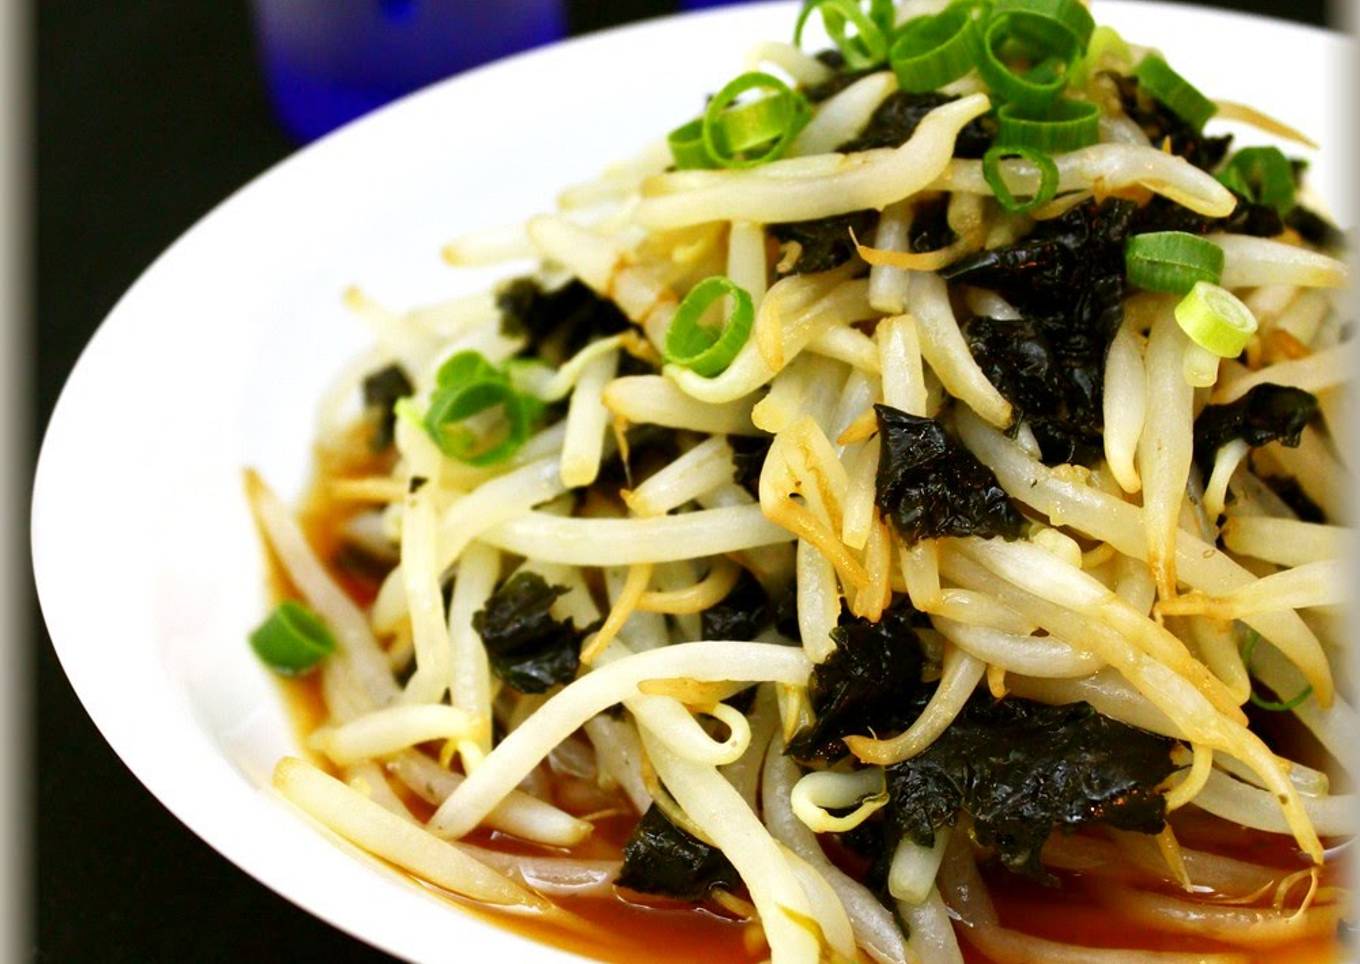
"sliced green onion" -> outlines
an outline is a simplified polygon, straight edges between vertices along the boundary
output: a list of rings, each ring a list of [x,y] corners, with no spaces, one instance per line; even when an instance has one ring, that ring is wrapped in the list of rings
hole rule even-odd
[[[754,322],[754,307],[749,293],[724,276],[712,276],[698,283],[686,295],[677,308],[665,339],[664,356],[667,362],[688,368],[705,377],[714,377],[726,369],[748,338]],[[713,304],[723,296],[731,297],[730,312],[719,329],[701,324],[701,319]]]
[[[1292,164],[1277,147],[1250,147],[1239,150],[1232,156],[1217,177],[1222,184],[1252,202],[1272,207],[1283,216],[1295,206],[1295,184]]]
[[[1178,324],[1191,340],[1202,347],[1224,358],[1236,357],[1243,351],[1249,338],[1257,330],[1257,320],[1248,307],[1227,290],[1206,281],[1198,281],[1177,305],[1174,312]]]
[[[701,139],[707,155],[714,165],[730,168],[746,168],[765,163],[780,156],[807,121],[810,111],[804,98],[775,76],[761,72],[748,72],[733,79],[711,99],[701,120]],[[766,97],[749,103],[733,106],[737,98],[748,91],[761,89],[772,91]]]
[[[775,94],[744,103],[730,106],[723,110],[712,127],[716,141],[724,154],[737,154],[754,149],[784,134],[798,117],[796,95],[786,87]]]
[[[896,7],[895,0],[870,0],[869,17],[880,29],[886,36],[890,36],[894,28],[896,17]],[[962,0],[962,2],[971,2],[971,0]]]
[[[703,139],[703,118],[697,118],[672,130],[667,139],[675,166],[679,170],[712,168],[717,166],[709,155]]]
[[[828,35],[844,57],[846,68],[858,70],[881,64],[886,58],[892,25],[891,5],[878,2],[871,3],[871,15],[866,15],[856,0],[806,0],[796,22],[793,40],[795,45],[800,45],[804,25],[814,11],[820,11]],[[847,23],[855,25],[857,36],[849,37],[845,31]]]
[[[1092,102],[1063,99],[1055,102],[1047,110],[1036,116],[1030,114],[1015,104],[1005,104],[997,111],[998,125],[997,144],[1010,148],[1026,148],[1050,154],[1063,153],[1096,143],[1099,139],[1099,110]]]
[[[1128,238],[1125,245],[1125,262],[1128,280],[1141,289],[1184,295],[1200,281],[1216,284],[1221,278],[1225,254],[1219,246],[1197,235],[1178,231],[1166,231],[1140,234]]]
[[[1014,39],[1011,31],[1014,15],[995,14],[982,30],[981,43],[977,46],[979,72],[997,98],[1033,112],[1041,112],[1058,99],[1066,85],[1066,77],[1063,71],[1053,69],[1050,59],[1055,57],[1070,61],[1076,49],[1071,47],[1064,51],[1040,49],[1034,59],[1041,64],[1042,69],[1017,73],[1001,59],[1001,48]]]
[[[436,374],[436,384],[441,388],[454,388],[481,381],[492,380],[504,380],[504,374],[477,351],[468,350],[455,353],[442,364]]]
[[[1084,87],[1089,81],[1093,71],[1115,67],[1127,69],[1132,64],[1132,52],[1127,43],[1117,31],[1110,27],[1102,25],[1096,27],[1090,38],[1086,53],[1074,66],[1070,74],[1071,83],[1075,86]]]
[[[1291,711],[1300,705],[1312,695],[1313,689],[1310,683],[1304,686],[1294,697],[1284,702],[1269,700],[1259,696],[1253,687],[1250,693],[1250,701],[1259,708],[1270,711],[1279,712]],[[1242,647],[1241,653],[1247,672],[1251,673],[1253,652],[1257,643],[1261,640],[1261,636],[1253,630],[1248,630],[1246,640]]]
[[[460,389],[436,393],[425,416],[424,427],[445,455],[471,465],[482,466],[496,464],[512,456],[527,440],[540,407],[532,399],[514,390],[508,383],[488,381],[473,384]],[[504,415],[503,423],[487,435],[481,436],[461,423],[473,416],[500,406]]]
[[[277,673],[290,676],[304,674],[336,649],[335,639],[324,623],[311,611],[296,601],[288,600],[278,605],[266,620],[249,635],[249,643],[259,658]]]
[[[1096,26],[1090,11],[1078,0],[997,0],[992,11],[992,17],[1014,16],[1012,29],[1018,37],[1054,50],[1066,45],[1074,48],[1073,56],[1085,51]]]
[[[967,74],[977,62],[981,42],[971,6],[955,4],[938,14],[912,18],[900,31],[890,50],[889,61],[903,90],[915,93],[932,91]]]
[[[1154,54],[1147,54],[1135,69],[1134,74],[1142,88],[1197,130],[1202,129],[1203,125],[1217,110],[1215,105],[1183,77],[1169,66],[1163,58]]]
[[[981,42],[978,46],[978,69],[997,99],[1013,103],[1031,113],[1041,112],[1058,98],[1067,84],[1073,65],[1085,51],[1094,27],[1090,12],[1077,0],[997,0],[980,32]]]
[[[703,116],[676,128],[668,134],[668,144],[677,169],[735,168],[756,166],[779,157],[810,118],[811,111],[804,97],[768,73],[748,72],[730,82],[710,100]],[[757,88],[772,91],[767,96],[740,104],[734,103],[741,94]]]
[[[499,463],[514,454],[526,441],[543,407],[539,400],[515,390],[506,372],[494,366],[476,351],[464,351],[454,355],[441,366],[436,376],[437,388],[433,393],[422,423],[428,434],[445,455],[471,465],[484,466]],[[488,433],[480,434],[464,423],[473,417],[497,408],[501,408],[503,416]]]
[[[1063,78],[1066,70],[1066,63],[1058,56],[1048,56],[1028,71],[1025,75],[1026,79],[1038,82],[1046,82]]]
[[[1058,170],[1053,161],[1043,152],[1026,147],[993,146],[984,154],[983,169],[984,176],[1001,206],[1010,213],[1027,213],[1051,201],[1056,194],[1058,183]],[[1005,182],[1000,169],[1000,161],[1008,157],[1020,157],[1036,165],[1040,172],[1040,185],[1038,191],[1027,201],[1018,201]]]

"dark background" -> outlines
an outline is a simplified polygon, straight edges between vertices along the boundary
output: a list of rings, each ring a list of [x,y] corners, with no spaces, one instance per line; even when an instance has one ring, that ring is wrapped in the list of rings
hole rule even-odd
[[[296,146],[273,120],[256,64],[248,5],[244,0],[41,0],[31,6],[35,31],[36,229],[36,403],[32,436],[36,445],[64,379],[94,328],[145,266],[181,232],[236,188],[289,153]],[[226,862],[168,814],[129,774],[96,731],[64,678],[33,604],[37,679],[35,768],[36,866],[34,957],[50,961],[378,960],[383,957],[293,907]],[[568,0],[570,30],[577,33],[674,10],[675,0]],[[1218,5],[1324,24],[1327,0],[1249,0]]]

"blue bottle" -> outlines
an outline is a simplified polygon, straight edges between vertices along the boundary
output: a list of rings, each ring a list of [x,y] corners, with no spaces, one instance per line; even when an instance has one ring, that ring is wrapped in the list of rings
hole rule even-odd
[[[298,140],[309,141],[397,97],[451,74],[565,36],[566,22],[562,0],[266,0],[253,0],[260,55],[271,99],[282,123]]]

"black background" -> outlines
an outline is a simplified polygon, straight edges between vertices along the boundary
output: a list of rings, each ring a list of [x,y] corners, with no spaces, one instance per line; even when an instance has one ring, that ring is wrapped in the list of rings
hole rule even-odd
[[[295,146],[273,121],[256,65],[246,0],[43,0],[34,4],[37,217],[34,345],[37,359],[34,439],[36,444],[67,373],[97,324],[146,265],[184,229],[240,185],[292,151]],[[294,908],[223,860],[168,814],[129,774],[101,738],[70,690],[37,615],[33,637],[37,682],[35,768],[36,865],[34,955],[49,961],[377,960],[383,957]],[[612,2],[569,1],[569,25],[577,33],[672,10],[665,0]],[[1252,0],[1223,5],[1320,24],[1326,20],[1326,0]]]

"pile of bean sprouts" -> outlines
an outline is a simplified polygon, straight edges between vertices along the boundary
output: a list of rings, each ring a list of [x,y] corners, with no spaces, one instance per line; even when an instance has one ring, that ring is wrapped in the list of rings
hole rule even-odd
[[[1165,295],[1132,294],[1104,370],[1104,460],[1093,468],[1043,465],[1032,435],[969,354],[946,283],[931,270],[878,265],[775,278],[764,225],[881,209],[874,247],[903,250],[916,201],[943,193],[954,232],[986,248],[1010,243],[1032,222],[999,211],[979,162],[952,158],[955,135],[990,104],[969,74],[901,147],[837,154],[894,86],[873,73],[821,104],[787,157],[751,170],[671,171],[664,142],[561,194],[556,212],[451,242],[444,255],[459,266],[538,257],[546,280],[574,277],[615,302],[638,330],[591,343],[545,380],[542,395],[565,400],[566,414],[497,466],[475,467],[447,457],[415,423],[397,419],[392,472],[357,476],[338,467],[363,462],[354,404],[364,374],[397,362],[427,400],[440,362],[467,349],[499,364],[527,347],[503,332],[492,292],[408,311],[392,311],[351,290],[345,299],[372,328],[377,344],[337,377],[320,410],[321,487],[353,508],[344,535],[393,555],[395,564],[371,607],[355,604],[308,541],[294,513],[252,472],[247,493],[268,543],[300,596],[332,629],[339,647],[319,670],[328,718],[310,741],[341,779],[295,757],[280,762],[274,783],[283,796],[348,841],[456,895],[585,928],[554,896],[611,898],[619,862],[562,855],[593,832],[592,821],[550,803],[549,774],[570,772],[640,814],[657,801],[676,823],[722,850],[741,876],[750,901],[728,901],[758,924],[772,960],[961,961],[960,938],[998,961],[1169,961],[1191,956],[1057,944],[1002,927],[978,874],[965,821],[925,848],[906,839],[893,856],[889,884],[900,919],[824,854],[816,833],[849,829],[882,802],[883,767],[923,752],[979,688],[1050,703],[1087,700],[1103,715],[1180,740],[1189,750],[1166,790],[1169,809],[1190,806],[1255,831],[1290,835],[1315,866],[1328,858],[1323,843],[1353,832],[1354,797],[1330,792],[1327,775],[1269,750],[1242,713],[1252,687],[1232,621],[1260,633],[1250,673],[1276,693],[1313,692],[1290,712],[1338,762],[1360,729],[1355,708],[1337,692],[1344,527],[1303,521],[1253,472],[1291,477],[1334,524],[1344,519],[1355,454],[1344,448],[1348,370],[1339,300],[1344,266],[1302,244],[1222,233],[1223,283],[1253,308],[1261,328],[1242,359],[1223,362],[1214,385],[1196,390],[1182,376],[1188,342]],[[1051,867],[1110,875],[1109,903],[1148,929],[1195,933],[1248,949],[1335,930],[1340,903],[1312,869],[1298,875],[1177,845],[1173,835],[1056,836],[1044,855]],[[903,734],[847,739],[859,769],[805,772],[782,748],[809,718],[808,673],[835,648],[831,633],[843,609],[875,621],[897,591],[928,617],[941,680],[929,706]],[[874,403],[945,421],[1033,521],[1024,539],[939,538],[905,546],[875,505]],[[585,641],[579,678],[544,695],[521,695],[496,680],[471,617],[511,572],[531,572],[567,589],[551,612],[600,629]],[[1056,157],[1061,198],[1034,218],[1052,217],[1077,201],[1143,188],[1209,217],[1229,214],[1235,198],[1214,179],[1110,115],[1101,143]],[[618,376],[623,354],[656,359],[676,304],[693,283],[723,273],[751,294],[757,315],[750,339],[716,378],[668,365],[656,374]],[[1190,457],[1195,413],[1268,382],[1316,393],[1322,417],[1295,448],[1228,446],[1204,479]],[[724,597],[743,567],[768,586],[795,585],[801,642],[700,640],[699,613]],[[677,429],[684,453],[609,501],[577,505],[630,425]],[[764,43],[750,57],[806,86],[828,78],[825,64],[787,44]],[[735,482],[731,436],[773,436],[755,497]],[[543,850],[517,857],[462,841],[476,827],[504,832]],[[979,314],[1018,317],[995,293],[970,288],[961,294]],[[758,697],[746,715],[720,701],[754,682]],[[1018,159],[1005,162],[1012,183],[1037,185],[1038,171]],[[434,808],[423,821],[401,799],[413,794]]]

